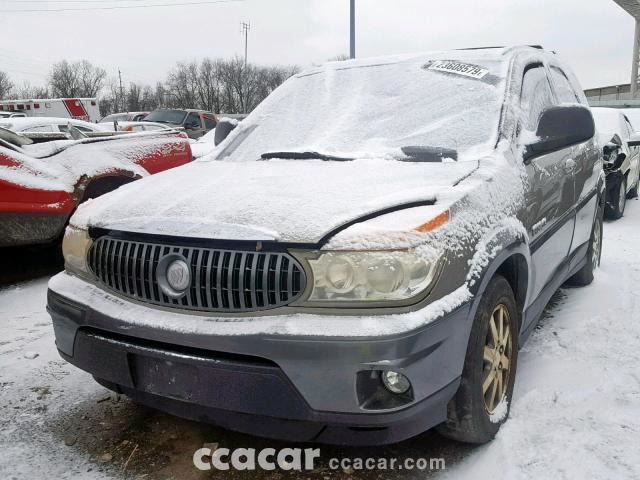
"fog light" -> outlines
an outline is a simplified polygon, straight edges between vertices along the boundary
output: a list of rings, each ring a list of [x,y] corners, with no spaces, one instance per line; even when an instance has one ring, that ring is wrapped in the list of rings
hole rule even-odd
[[[411,384],[408,378],[402,374],[394,371],[383,371],[382,374],[382,381],[385,387],[391,392],[395,394],[403,394],[407,392],[411,388]]]

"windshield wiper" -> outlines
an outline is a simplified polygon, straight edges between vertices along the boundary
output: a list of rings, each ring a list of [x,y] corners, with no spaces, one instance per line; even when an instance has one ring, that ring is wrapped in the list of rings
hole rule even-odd
[[[271,152],[262,154],[261,157],[264,160],[276,159],[293,160],[311,160],[334,161],[341,162],[355,160],[352,158],[341,157],[323,154],[311,151],[306,152]]]
[[[454,161],[458,161],[458,154],[457,150],[453,149],[439,147],[425,146],[408,146],[401,149],[406,157],[397,159],[400,161],[409,162],[415,162],[436,163],[443,162],[444,159],[450,159]]]

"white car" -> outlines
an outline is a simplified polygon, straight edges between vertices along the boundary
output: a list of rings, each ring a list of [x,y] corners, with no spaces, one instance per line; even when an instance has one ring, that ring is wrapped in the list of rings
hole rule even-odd
[[[22,118],[26,117],[26,114],[22,113],[14,112],[0,112],[0,119],[11,118]]]
[[[592,110],[601,145],[605,148],[605,170],[607,174],[607,201],[606,215],[611,219],[617,219],[623,217],[626,204],[626,199],[637,197],[640,180],[640,135],[636,134],[629,119],[622,110],[610,108],[593,108]]]
[[[640,108],[624,108],[619,110],[626,116],[630,123],[634,132],[640,132]]]
[[[28,117],[26,118],[20,118],[0,119],[0,126],[18,133],[68,133],[70,125],[85,133],[110,131],[103,126],[85,121],[67,118],[47,117]]]
[[[105,117],[100,120],[100,123],[110,123],[112,124],[117,121],[118,123],[125,122],[138,122],[145,118],[150,112],[146,111],[144,112],[138,112],[116,113],[112,114]]]

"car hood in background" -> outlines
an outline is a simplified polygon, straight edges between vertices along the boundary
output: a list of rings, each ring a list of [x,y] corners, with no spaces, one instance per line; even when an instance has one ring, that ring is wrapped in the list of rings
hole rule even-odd
[[[284,242],[317,242],[336,229],[363,216],[415,202],[435,202],[439,194],[453,186],[477,167],[477,162],[445,163],[410,163],[388,160],[360,160],[348,162],[297,161],[276,160],[251,162],[207,161],[198,162],[130,184],[82,206],[72,220],[72,224],[80,228],[93,227],[140,233],[229,240],[274,240]]]

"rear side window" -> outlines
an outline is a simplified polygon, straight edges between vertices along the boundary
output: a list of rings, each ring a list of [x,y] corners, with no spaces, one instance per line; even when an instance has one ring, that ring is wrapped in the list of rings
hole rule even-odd
[[[208,116],[204,116],[203,119],[204,117],[205,126],[207,130],[211,130],[215,128],[216,128],[217,122],[212,117]]]
[[[195,128],[201,128],[201,120],[199,114],[193,112],[189,114],[185,123],[185,126],[190,125],[194,125]]]
[[[551,77],[554,84],[556,94],[560,103],[579,103],[579,100],[564,72],[557,67],[551,66]]]
[[[551,107],[555,104],[546,72],[543,65],[530,67],[525,73],[523,80],[521,98],[522,122],[524,129],[533,132],[537,131],[538,122],[544,110]]]

